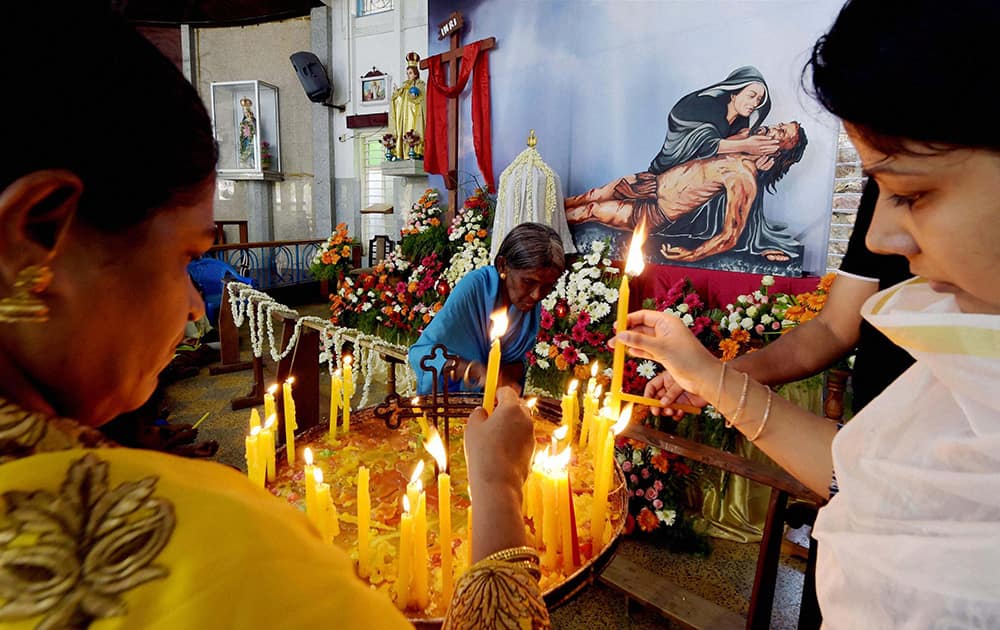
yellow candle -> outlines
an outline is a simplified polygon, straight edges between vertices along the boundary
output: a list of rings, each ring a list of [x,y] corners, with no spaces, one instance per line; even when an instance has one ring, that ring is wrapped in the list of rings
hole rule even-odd
[[[604,544],[604,527],[607,514],[608,494],[613,476],[614,456],[614,444],[615,438],[627,425],[631,417],[632,405],[628,404],[623,410],[614,426],[609,428],[604,437],[598,460],[595,466],[595,480],[594,499],[591,516],[591,529],[593,553],[598,555]]]
[[[534,466],[529,474],[525,487],[525,491],[527,506],[527,515],[531,518],[533,527],[532,536],[533,543],[536,548],[541,548],[543,543],[542,536],[542,515],[541,474]]]
[[[541,560],[542,566],[549,570],[555,570],[557,563],[557,554],[559,546],[557,487],[555,480],[546,470],[541,476],[542,486],[542,537],[544,545],[544,550]]]
[[[400,543],[398,557],[398,566],[396,586],[396,605],[399,610],[405,610],[410,600],[410,585],[412,576],[413,530],[412,518],[410,514],[410,504],[407,496],[403,496],[403,503],[404,510],[400,522]]]
[[[438,487],[439,539],[440,546],[442,579],[442,593],[443,601],[450,602],[453,588],[452,547],[450,484],[450,476],[447,472],[448,463],[443,443],[436,429],[430,429],[428,438],[424,445],[426,449],[437,461],[439,472],[437,479]]]
[[[471,487],[467,487],[467,493],[470,500],[470,504],[467,508],[467,530],[466,535],[467,539],[466,552],[466,567],[472,567],[472,564],[473,518],[473,512],[471,492]]]
[[[339,368],[331,376],[329,415],[329,435],[330,439],[335,439],[337,434],[337,424],[339,416],[338,412],[342,393],[341,389],[342,385]]]
[[[429,577],[430,569],[427,537],[426,493],[421,486],[418,496],[418,505],[413,524],[413,549],[414,553],[413,570],[413,576],[411,586],[411,599],[417,610],[424,610],[430,604],[429,587]]]
[[[305,463],[304,468],[304,482],[306,498],[306,513],[309,519],[318,527],[320,526],[319,517],[320,512],[316,497],[317,493],[316,482],[314,473],[316,469],[313,463],[313,455],[311,449],[306,447],[303,454]]]
[[[251,429],[250,433],[245,439],[245,456],[247,464],[247,470],[248,478],[256,485],[263,487],[264,485],[265,468],[262,464],[259,446],[259,435],[262,429],[258,426]]]
[[[629,277],[641,274],[644,264],[642,250],[642,245],[645,239],[645,222],[643,221],[637,227],[633,233],[626,264],[622,277],[617,308],[616,327],[616,332],[622,332],[628,329],[627,321],[629,298]],[[613,397],[619,396],[623,391],[625,348],[624,344],[616,343],[613,356],[611,391]],[[621,399],[613,398],[611,404],[613,414],[617,417],[621,408]]]
[[[283,388],[284,415],[285,423],[286,451],[287,464],[292,467],[295,463],[295,430],[297,426],[295,418],[295,405],[292,393],[292,386],[294,381],[294,377],[289,377],[285,382]]]
[[[367,578],[370,574],[370,558],[369,543],[371,508],[369,488],[369,470],[362,465],[358,470],[357,508],[358,530],[358,572],[360,577]]]
[[[259,439],[261,440],[259,447],[263,455],[265,461],[266,477],[267,481],[274,482],[276,475],[276,451],[275,446],[276,416],[273,414],[267,417]]]
[[[343,360],[342,391],[342,427],[345,434],[350,430],[350,406],[353,393],[352,359],[351,355],[344,355]]]
[[[313,467],[314,502],[316,514],[315,521],[323,542],[328,543],[339,533],[339,522],[335,507],[332,501],[329,484],[323,482],[323,476],[321,468]]]
[[[587,395],[584,400],[584,417],[581,430],[580,441],[580,446],[588,446],[592,440],[596,420],[599,410],[602,385],[597,385],[594,390]]]
[[[557,485],[556,489],[557,495],[563,573],[568,576],[575,567],[573,557],[573,537],[571,529],[572,523],[570,508],[570,495],[568,483],[568,469],[561,469],[556,476]]]
[[[490,336],[492,340],[488,360],[486,381],[483,400],[483,405],[488,413],[492,413],[495,405],[496,388],[498,384],[501,355],[500,339],[506,331],[508,324],[506,313],[502,310],[498,310],[491,315],[492,325]]]
[[[273,415],[276,415],[276,407],[274,395],[278,388],[278,384],[272,384],[267,390],[264,395],[264,416],[265,420]]]
[[[599,370],[599,363],[597,360],[593,360],[591,368],[591,376],[587,384],[586,394],[589,396],[593,394],[597,385],[596,377]]]
[[[564,394],[561,401],[562,417],[563,417],[562,424],[568,428],[568,433],[566,437],[568,443],[572,443],[575,436],[575,426],[579,416],[579,409],[577,395],[578,381],[574,378],[568,386],[566,394]]]
[[[250,414],[249,425],[251,429],[255,427],[261,427],[261,420],[260,415],[256,408],[252,408]]]
[[[342,394],[343,398],[342,402],[343,412],[343,428],[345,433],[349,431],[350,410],[351,402],[354,392],[352,365],[353,360],[351,355],[345,355],[343,359]]]

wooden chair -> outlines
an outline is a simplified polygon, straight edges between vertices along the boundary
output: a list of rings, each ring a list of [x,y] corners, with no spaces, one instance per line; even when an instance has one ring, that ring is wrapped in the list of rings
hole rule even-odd
[[[376,235],[369,241],[368,248],[368,266],[373,267],[384,259],[396,244],[387,235]]]

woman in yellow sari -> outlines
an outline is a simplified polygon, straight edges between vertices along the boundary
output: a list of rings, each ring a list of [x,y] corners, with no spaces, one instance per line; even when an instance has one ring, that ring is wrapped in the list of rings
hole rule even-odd
[[[324,543],[304,517],[224,466],[148,451],[113,447],[94,428],[149,398],[188,321],[200,319],[204,306],[186,271],[187,263],[212,246],[216,150],[210,120],[196,92],[173,65],[125,23],[75,4],[51,8],[21,3],[4,10],[9,33],[0,42],[2,57],[32,61],[6,64],[0,75],[19,95],[0,100],[0,118],[11,122],[0,164],[0,625],[6,628],[80,628],[99,621],[102,628],[405,628],[409,623],[386,596],[357,581],[350,558]],[[459,579],[446,624],[456,628],[501,625],[547,627],[548,619],[537,585],[537,555],[526,546],[519,507],[532,444],[531,418],[512,390],[504,390],[490,422],[481,408],[468,421],[470,481],[476,502],[472,568]],[[70,134],[59,123],[66,98],[70,94],[81,123]],[[149,142],[149,103],[157,103],[157,136],[170,141]],[[54,95],[40,68],[60,68],[60,92]]]

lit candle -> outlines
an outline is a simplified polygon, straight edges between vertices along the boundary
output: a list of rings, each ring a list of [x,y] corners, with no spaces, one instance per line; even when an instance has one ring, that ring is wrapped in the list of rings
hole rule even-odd
[[[554,453],[558,451],[561,443],[567,436],[569,432],[569,427],[566,425],[562,425],[552,431],[551,442],[551,452]]]
[[[314,472],[316,468],[313,463],[313,455],[310,447],[304,449],[304,480],[306,499],[306,513],[309,519],[319,528],[319,511],[316,497],[317,492]]]
[[[343,377],[342,381],[343,411],[342,425],[345,434],[350,431],[350,411],[351,401],[354,391],[352,369],[352,355],[345,355],[343,358]]]
[[[420,398],[415,396],[411,401],[416,410],[419,415],[415,415],[416,420],[420,428],[421,436],[425,438],[429,435],[429,427],[426,415],[419,406]]]
[[[338,369],[333,372],[330,381],[329,425],[329,439],[335,439],[337,434],[337,424],[339,417],[339,406],[342,395],[342,384],[340,370]]]
[[[403,512],[400,522],[400,543],[398,556],[398,568],[396,585],[396,605],[399,610],[405,610],[409,602],[410,596],[410,585],[412,577],[413,533],[412,517],[410,513],[410,504],[407,496],[403,496]]]
[[[616,323],[616,331],[620,333],[628,329],[627,321],[629,300],[629,276],[638,276],[642,272],[644,265],[642,250],[642,245],[645,239],[645,222],[641,221],[633,233],[626,264],[620,284]],[[614,396],[620,395],[623,390],[625,351],[625,345],[617,342],[614,347],[611,392]],[[621,399],[612,399],[612,412],[617,415],[621,408]]]
[[[496,388],[498,384],[501,355],[500,338],[505,334],[508,324],[506,313],[502,310],[498,310],[491,315],[492,324],[490,336],[492,341],[488,360],[486,381],[483,400],[483,405],[487,413],[492,413],[495,405]]]
[[[264,395],[264,419],[268,418],[276,414],[275,394],[278,388],[278,384],[272,384],[267,390]]]
[[[591,371],[591,376],[588,380],[586,392],[587,396],[593,395],[594,392],[597,385],[596,377],[599,370],[599,363],[596,359],[592,363],[590,373]]]
[[[249,434],[245,439],[245,456],[247,464],[247,474],[252,483],[261,487],[264,487],[265,466],[262,465],[259,443],[260,425],[251,429]]]
[[[574,524],[571,514],[571,497],[568,480],[568,465],[555,471],[556,486],[559,520],[563,573],[568,576],[575,567],[574,560],[574,542],[573,529]],[[567,465],[569,460],[570,450],[568,446],[565,451]]]
[[[265,460],[266,476],[267,481],[272,482],[276,479],[276,452],[275,447],[276,415],[273,414],[267,417],[259,438],[261,440],[259,447]]]
[[[541,477],[542,501],[542,537],[544,548],[541,560],[542,566],[549,570],[555,570],[557,566],[557,555],[559,548],[559,535],[558,512],[557,485],[551,473],[551,458],[547,447],[541,454],[540,462],[542,471]]]
[[[370,574],[370,552],[369,548],[371,507],[371,502],[369,488],[369,471],[366,466],[361,466],[358,470],[357,506],[358,532],[358,572],[360,577],[367,578]]]
[[[452,546],[450,483],[450,476],[447,472],[448,463],[443,443],[436,430],[431,429],[429,438],[424,445],[426,449],[437,461],[439,472],[437,479],[438,490],[439,535],[442,577],[442,597],[444,602],[450,602],[453,589]]]
[[[594,499],[591,516],[592,549],[596,556],[604,546],[604,527],[607,514],[608,496],[613,475],[615,437],[624,430],[630,420],[633,406],[629,403],[621,413],[616,423],[605,435],[599,458],[595,465],[595,478]]]
[[[283,388],[284,417],[285,421],[286,455],[288,465],[293,466],[295,462],[295,430],[297,426],[295,418],[295,405],[292,393],[292,388],[294,381],[294,377],[289,377],[285,382]]]
[[[540,549],[543,543],[542,536],[542,518],[541,473],[537,470],[538,462],[536,457],[525,484],[525,497],[527,506],[526,510],[527,516],[532,520],[532,538],[534,546]]]
[[[578,381],[574,379],[570,381],[566,394],[563,395],[561,402],[562,416],[563,416],[562,425],[568,428],[568,432],[567,439],[569,443],[573,442],[575,435],[575,425],[579,416],[579,408],[577,396]]]
[[[598,385],[584,397],[584,413],[579,442],[581,446],[588,446],[592,436],[595,419],[598,411],[602,389],[602,385]]]

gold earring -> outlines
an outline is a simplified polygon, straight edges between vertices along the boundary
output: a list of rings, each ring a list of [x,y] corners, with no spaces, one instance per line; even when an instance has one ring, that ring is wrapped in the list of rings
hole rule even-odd
[[[506,274],[505,272],[501,272],[500,274],[500,278],[503,280],[506,279]]]
[[[15,280],[12,295],[0,299],[0,322],[7,323],[41,323],[48,320],[49,308],[47,304],[37,296],[48,288],[53,278],[53,273],[49,265],[31,265],[21,270]]]

